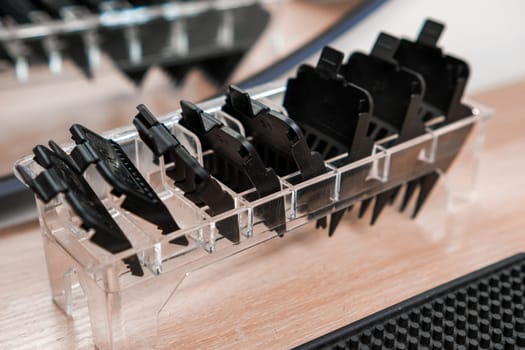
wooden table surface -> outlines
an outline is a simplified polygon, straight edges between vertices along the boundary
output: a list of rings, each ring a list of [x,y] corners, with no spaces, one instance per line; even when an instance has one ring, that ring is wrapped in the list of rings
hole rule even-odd
[[[462,208],[440,225],[436,221],[440,209],[429,203],[418,220],[413,221],[393,208],[386,209],[374,227],[369,227],[364,220],[358,221],[352,216],[344,220],[333,238],[328,238],[326,232],[314,230],[312,226],[304,227],[280,239],[274,239],[242,254],[209,267],[187,278],[160,317],[161,346],[167,349],[179,344],[180,348],[269,349],[283,349],[298,345],[409,297],[508,256],[525,250],[525,177],[521,171],[525,170],[525,101],[523,93],[525,81],[474,96],[480,101],[497,109],[496,117],[489,122],[486,135],[486,147],[482,157],[477,195],[474,202]],[[0,349],[88,349],[93,348],[85,305],[79,300],[73,319],[66,318],[51,302],[41,240],[36,223],[12,229],[0,235],[1,276],[0,301]],[[429,226],[444,225],[449,229],[438,234],[425,229]],[[437,187],[431,200],[436,201],[443,189]]]

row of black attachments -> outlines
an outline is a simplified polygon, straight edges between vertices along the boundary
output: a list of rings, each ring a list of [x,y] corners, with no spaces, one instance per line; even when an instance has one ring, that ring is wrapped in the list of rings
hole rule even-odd
[[[457,349],[500,349],[502,350],[525,349],[525,314],[524,303],[525,255],[521,253],[420,294],[332,332],[296,348],[296,350],[305,350],[322,349],[326,350],[389,349],[444,349],[448,350]]]
[[[132,245],[120,228],[106,209],[104,205],[81,174],[81,171],[74,161],[54,142],[50,141],[51,150],[40,144],[33,149],[35,161],[45,169],[33,179],[22,166],[18,166],[17,170],[27,184],[44,203],[48,203],[59,194],[63,194],[66,201],[72,209],[82,220],[81,227],[87,231],[93,229],[94,233],[90,238],[91,242],[114,254],[130,249]],[[137,256],[133,256],[123,260],[131,271],[133,275],[142,276],[143,272]]]
[[[246,134],[250,136],[257,151],[263,159],[265,165],[274,169],[279,176],[285,176],[298,171],[300,176],[298,181],[304,181],[327,172],[322,156],[317,152],[312,152],[300,127],[294,120],[283,114],[270,108],[259,101],[252,100],[249,94],[234,86],[230,86],[227,92],[226,101],[222,110],[239,120],[244,126]]]
[[[433,127],[442,126],[472,114],[471,108],[460,103],[469,74],[468,65],[462,60],[443,54],[436,44],[444,25],[431,20],[426,20],[417,41],[401,40],[384,33],[380,34],[370,54],[358,52],[352,54],[343,65],[344,54],[328,47],[324,49],[316,67],[302,65],[294,78],[288,80],[284,101],[284,105],[290,117],[296,121],[304,131],[310,147],[328,159],[345,153],[349,156],[341,162],[358,160],[371,154],[375,142],[380,142],[382,146],[387,148],[424,134],[427,130],[426,122],[432,121]],[[446,171],[456,156],[455,154],[442,160],[426,174],[417,178],[408,180],[401,208],[403,212],[413,195],[419,189],[413,216],[417,215],[439,178],[437,170]],[[386,189],[376,197],[371,222],[375,222],[386,205],[393,203],[402,186]],[[350,208],[333,213],[328,234],[332,235],[344,213]],[[346,183],[346,188],[358,188],[367,180],[363,174],[362,178],[352,177],[352,183]],[[358,217],[363,217],[374,198],[368,198],[362,201]]]
[[[0,61],[5,61],[15,67],[22,63],[30,65],[48,62],[59,57],[69,57],[87,78],[91,78],[96,68],[94,54],[105,53],[122,73],[139,87],[151,67],[158,66],[167,74],[174,83],[179,84],[193,68],[200,68],[213,82],[222,86],[247,52],[259,37],[269,20],[269,13],[259,4],[244,4],[228,9],[212,9],[193,16],[170,19],[166,6],[191,6],[191,1],[175,4],[169,1],[97,0],[92,1],[64,0],[57,1],[45,0],[2,0],[0,4]],[[61,31],[41,36],[17,38],[16,31],[20,26],[41,26],[64,27]],[[134,11],[144,18],[150,15],[141,13],[148,10],[155,14],[160,11],[167,14],[134,23],[122,23],[122,11],[130,12],[128,20],[137,16]],[[94,19],[100,24],[79,31],[76,23]],[[231,38],[221,39],[221,32],[231,32]],[[111,16],[115,17],[112,24],[105,21]],[[220,42],[227,39],[232,42]]]
[[[230,86],[222,110],[239,120],[243,125],[247,135],[252,136],[252,142],[263,159],[265,165],[274,169],[279,176],[284,176],[299,170],[302,180],[307,180],[326,172],[326,168],[322,157],[319,153],[311,151],[299,126],[294,120],[283,114],[274,110],[260,102],[252,99],[249,94],[234,86]]]
[[[280,191],[281,183],[274,170],[266,167],[256,149],[247,138],[231,128],[223,124],[211,114],[207,113],[188,101],[181,101],[182,117],[180,124],[195,134],[200,140],[204,151],[213,149],[213,154],[205,158],[205,166],[211,174],[237,193],[253,188],[255,192],[246,199],[255,200]],[[279,198],[260,209],[266,225],[271,229],[275,229],[281,236],[285,230],[285,216],[283,199]]]
[[[95,244],[112,253],[118,253],[133,247],[124,234],[82,175],[91,164],[95,165],[97,171],[111,187],[111,194],[124,198],[120,206],[127,211],[157,226],[164,236],[180,229],[178,225],[168,209],[129,158],[119,144],[103,137],[80,125],[76,124],[71,127],[72,138],[77,144],[68,156],[55,142],[49,141],[52,151],[40,145],[34,148],[35,161],[47,170],[41,173],[33,180],[21,166],[17,168],[24,180],[42,201],[47,203],[60,193],[64,193],[66,200],[82,221],[81,227],[86,230],[94,229],[95,233],[90,239]],[[137,256],[123,260],[134,275],[143,275]],[[171,240],[170,243],[187,247],[189,243],[185,235]],[[223,225],[229,225],[230,232],[237,232],[237,238],[231,238],[238,241],[238,226],[224,219]],[[230,201],[222,211],[229,210],[232,206]],[[212,195],[216,195],[217,191],[212,183]],[[201,193],[207,191],[200,188]]]
[[[285,209],[280,177],[294,185],[326,173],[325,160],[337,166],[360,160],[372,154],[375,143],[387,148],[421,135],[430,128],[449,123],[470,115],[470,110],[460,102],[468,74],[466,63],[442,54],[435,44],[442,28],[437,22],[426,21],[417,44],[406,41],[403,55],[412,47],[420,52],[409,70],[397,60],[400,42],[392,36],[380,34],[371,54],[353,53],[343,65],[343,54],[329,47],[324,49],[316,67],[305,65],[299,67],[296,77],[288,80],[283,103],[287,113],[273,109],[235,86],[229,87],[221,110],[242,123],[245,135],[224,124],[215,116],[186,101],[181,101],[182,113],[178,124],[195,134],[201,143],[204,157],[202,165],[189,153],[170,130],[158,121],[145,106],[140,105],[133,122],[142,140],[159,162],[161,156],[166,174],[183,193],[198,207],[207,206],[207,211],[212,217],[235,209],[235,201],[228,191],[233,191],[249,202],[275,194],[277,198],[257,207],[253,214],[268,227],[282,236],[286,230]],[[74,125],[70,128],[76,145],[69,156],[52,142],[53,150],[75,176],[76,182],[66,179],[58,180],[47,170],[33,180],[19,168],[27,183],[44,202],[61,193],[76,193],[75,186],[85,189],[89,187],[81,175],[92,163],[111,188],[111,194],[124,197],[121,208],[155,225],[165,235],[177,230],[179,226],[165,205],[130,160],[120,145],[79,125]],[[97,232],[91,240],[112,253],[131,247],[118,227],[106,242],[100,238],[106,228],[97,226],[95,214],[107,221],[112,219],[92,191],[83,190],[91,199],[71,206],[83,221],[83,228],[94,228]],[[434,164],[429,164],[425,174],[407,179],[401,209],[405,208],[413,195],[419,191],[413,216],[417,214],[439,177],[438,171],[446,171],[456,156],[453,151]],[[375,198],[365,198],[361,203],[359,216],[363,216],[374,199],[372,225],[386,206],[393,203],[403,185],[382,188]],[[317,226],[326,227],[326,196],[330,195],[321,187],[318,191],[314,190],[305,201],[310,218],[318,218]],[[219,233],[234,244],[240,241],[239,222],[235,216],[216,222]],[[366,170],[341,180],[340,197],[344,203],[346,191],[362,188],[368,180]],[[328,230],[331,236],[344,214],[352,207],[332,213]],[[459,150],[470,129],[449,142],[450,149]],[[447,73],[446,85],[431,74],[444,66]],[[181,245],[189,245],[187,237],[183,236],[169,242]],[[425,93],[442,89],[448,90],[448,94]],[[47,168],[40,155],[35,155],[37,162]],[[97,203],[84,210],[82,206]],[[424,74],[416,70],[419,64]],[[138,274],[136,265],[131,271]],[[223,190],[221,183],[230,189]]]

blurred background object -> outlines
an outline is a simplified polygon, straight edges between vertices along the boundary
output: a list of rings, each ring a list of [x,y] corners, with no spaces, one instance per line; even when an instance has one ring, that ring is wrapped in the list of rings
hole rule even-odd
[[[231,81],[240,81],[299,48],[333,24],[359,1],[318,2],[282,1],[226,0],[170,2],[148,6],[132,6],[147,3],[143,1],[49,1],[6,1],[2,6],[3,22],[11,23],[0,30],[0,45],[4,55],[3,70],[0,74],[0,117],[3,123],[0,135],[0,174],[10,174],[13,161],[30,151],[30,144],[44,143],[53,137],[65,143],[61,131],[72,122],[83,122],[100,131],[129,123],[127,116],[137,103],[148,103],[160,114],[176,109],[179,98],[201,100],[217,93],[219,88]],[[24,4],[34,7],[33,12],[43,12],[50,23],[44,24],[30,22],[31,13],[19,16],[20,24],[12,23],[13,16],[5,15],[10,5],[17,10]],[[291,28],[304,20],[312,24],[299,33]],[[94,3],[106,10],[95,14],[89,12]],[[51,40],[56,42],[52,48],[46,43]],[[231,80],[230,74],[238,67]],[[88,14],[78,18],[77,13]],[[12,39],[17,36],[30,39]],[[248,51],[256,43],[253,51]]]
[[[380,1],[360,0],[344,1],[242,0],[145,1],[73,0],[9,0],[0,2],[0,119],[3,123],[0,131],[0,228],[35,217],[32,197],[11,174],[14,161],[29,153],[33,145],[53,139],[59,142],[69,142],[63,131],[74,122],[84,123],[98,132],[129,124],[129,117],[138,103],[145,103],[160,115],[178,109],[179,99],[202,100],[217,94],[223,87],[232,82],[251,81],[251,77],[303,48],[348,16],[354,17]]]

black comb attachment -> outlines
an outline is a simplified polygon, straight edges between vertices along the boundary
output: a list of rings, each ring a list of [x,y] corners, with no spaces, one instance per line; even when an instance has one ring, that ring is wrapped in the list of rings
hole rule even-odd
[[[179,229],[179,227],[164,204],[131,161],[123,150],[121,146],[112,140],[105,138],[78,124],[74,124],[70,129],[73,139],[77,145],[70,154],[83,172],[90,164],[95,164],[98,171],[101,175],[112,187],[112,194],[126,197],[120,207],[156,225],[164,234],[168,234]],[[188,245],[188,240],[184,237],[178,237],[172,243],[182,245]]]
[[[368,135],[375,141],[379,140],[394,134],[399,136],[387,145],[403,142],[425,133],[425,126],[418,113],[421,107],[422,100],[425,90],[425,82],[421,76],[397,64],[393,57],[399,43],[397,39],[382,32],[378,37],[370,55],[357,52],[353,53],[341,69],[341,73],[347,81],[355,84],[367,90],[371,95],[374,102],[374,111],[372,121],[368,130]]]
[[[252,100],[249,94],[234,86],[230,86],[226,96],[226,101],[222,109],[237,119],[242,123],[266,166],[270,167],[276,171],[278,175],[284,176],[299,170],[299,175],[298,179],[290,178],[289,181],[293,183],[306,180],[325,173],[326,169],[322,156],[317,152],[312,152],[308,145],[301,129],[297,123],[285,115],[271,109],[259,101]],[[310,199],[304,198],[308,205],[310,211],[314,211],[323,204],[317,198],[324,199],[331,194],[325,188],[320,188],[308,195]],[[326,219],[322,218],[317,221],[317,226],[326,227]]]
[[[33,149],[35,161],[45,169],[33,179],[22,166],[17,166],[17,170],[25,182],[42,201],[47,203],[61,193],[69,205],[82,222],[81,227],[87,231],[93,228],[94,234],[90,237],[90,241],[107,251],[114,254],[133,248],[130,242],[86,181],[77,171],[78,170],[67,154],[51,140],[50,145],[53,151],[40,144]],[[137,256],[133,255],[123,260],[133,275],[142,276],[143,272]]]
[[[255,198],[249,198],[250,201],[259,198],[281,191],[280,182],[273,169],[266,168],[255,148],[243,135],[224,125],[212,115],[207,113],[189,101],[181,101],[182,115],[181,124],[195,134],[200,140],[204,149],[210,149],[215,152],[206,158],[205,164],[213,176],[232,189],[237,192],[242,192],[251,188],[255,188]],[[270,227],[276,229],[278,233],[284,232],[284,203],[281,198],[268,203],[267,208],[262,209],[265,222]]]
[[[210,175],[176,138],[164,124],[160,123],[145,105],[139,105],[136,109],[140,112],[135,116],[133,123],[137,129],[141,138],[157,157],[163,156],[166,167],[166,173],[191,201],[200,206],[205,205],[209,207],[209,213],[214,216],[235,208],[234,200],[230,194],[223,190],[217,181],[213,179]],[[234,243],[238,243],[240,239],[238,220],[236,216],[220,221],[217,226],[222,235]]]
[[[399,39],[382,32],[378,37],[369,55],[358,52],[352,54],[345,65],[341,69],[341,74],[349,81],[369,91],[374,102],[374,113],[367,133],[375,142],[397,134],[397,138],[382,143],[382,147],[389,147],[414,138],[426,132],[425,124],[419,113],[422,107],[422,101],[425,91],[425,82],[420,75],[398,64],[394,57],[399,45]],[[375,197],[371,222],[372,226],[388,203],[392,203],[399,190],[399,187],[387,189]],[[371,204],[372,198],[361,206],[360,215],[364,215],[368,206]]]
[[[416,41],[412,41],[405,39],[401,40],[395,52],[394,57],[399,64],[421,74],[425,80],[426,86],[423,105],[419,115],[426,121],[443,115],[447,124],[472,114],[471,108],[460,103],[469,77],[469,67],[466,62],[458,58],[444,54],[441,48],[437,47],[437,42],[444,28],[442,23],[427,19],[423,25]]]
[[[303,130],[308,144],[313,151],[318,151],[326,160],[341,154],[347,153],[348,157],[344,162],[355,161],[368,156],[372,153],[373,143],[371,138],[366,134],[369,128],[373,106],[371,97],[368,92],[354,84],[347,82],[339,73],[343,58],[343,53],[329,47],[325,47],[322,52],[317,66],[301,65],[295,78],[289,78],[283,104],[291,118],[299,124]],[[343,214],[338,212],[331,219],[329,227],[329,235],[333,234]],[[360,186],[365,181],[365,177],[354,183],[350,186]],[[319,222],[318,227],[326,226],[324,222]]]
[[[248,135],[252,137],[252,142],[263,159],[265,165],[274,169],[280,177],[299,170],[302,180],[306,180],[326,172],[326,168],[323,159],[319,153],[311,151],[299,126],[295,121],[283,114],[273,110],[259,101],[253,100],[248,94],[232,84],[227,91],[226,102],[222,109],[242,123]]]
[[[260,198],[280,190],[280,183],[274,171],[265,167],[255,148],[245,137],[223,124],[213,116],[203,111],[195,105],[186,101],[181,102],[183,114],[180,123],[198,136],[206,149],[213,149],[216,153],[232,163],[246,175]],[[237,191],[243,191],[247,189],[238,186],[230,181],[223,181]]]

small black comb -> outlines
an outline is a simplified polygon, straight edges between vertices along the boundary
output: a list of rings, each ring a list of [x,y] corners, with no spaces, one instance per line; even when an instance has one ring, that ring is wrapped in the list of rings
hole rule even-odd
[[[121,207],[138,216],[156,225],[164,234],[168,234],[179,229],[179,227],[164,204],[125,153],[119,144],[111,140],[105,138],[78,124],[74,124],[70,129],[73,140],[78,144],[71,153],[71,157],[83,172],[90,164],[95,164],[97,169],[102,176],[112,187],[112,194],[119,196],[126,195]],[[188,245],[187,237],[180,237],[173,240],[172,243],[183,245]]]
[[[235,208],[234,199],[226,192],[222,188],[187,150],[168,129],[164,124],[160,123],[144,105],[139,105],[136,109],[140,112],[135,116],[133,123],[137,129],[141,138],[157,157],[163,156],[166,167],[166,173],[185,194],[193,202],[198,205],[207,205],[211,215],[217,215]],[[234,243],[238,243],[240,239],[238,221],[236,216],[217,223],[219,231],[228,239]]]
[[[95,233],[91,236],[90,241],[102,248],[114,254],[133,248],[130,242],[83,177],[77,173],[76,167],[67,154],[51,140],[50,145],[53,151],[40,144],[33,149],[35,161],[45,169],[33,179],[22,166],[17,166],[17,170],[26,183],[43,202],[47,203],[60,193],[64,194],[65,199],[73,210],[82,220],[81,227],[85,230],[93,229]],[[123,260],[130,269],[133,275],[142,276],[143,272],[137,256],[134,255]]]

